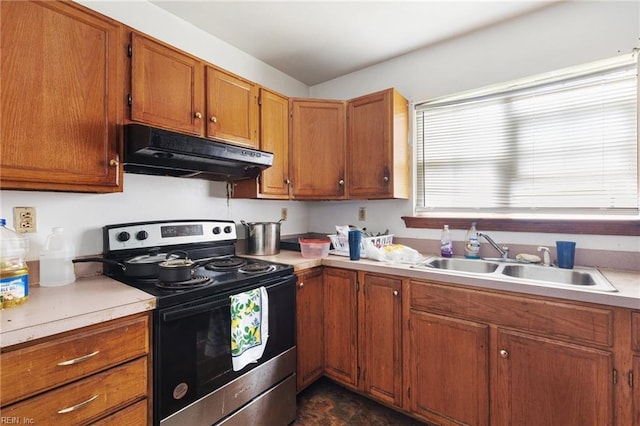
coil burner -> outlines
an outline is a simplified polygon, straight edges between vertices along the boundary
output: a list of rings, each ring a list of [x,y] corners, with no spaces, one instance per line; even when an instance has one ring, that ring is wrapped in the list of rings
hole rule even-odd
[[[246,260],[239,257],[231,257],[227,258],[215,259],[205,265],[205,268],[209,270],[224,270],[233,269],[244,266],[247,263]]]
[[[164,289],[175,290],[182,290],[200,287],[208,285],[211,283],[211,278],[204,276],[194,276],[192,279],[184,281],[165,282],[159,280],[155,283],[156,287]]]
[[[254,274],[261,273],[270,272],[276,269],[275,265],[264,263],[251,263],[253,264],[248,264],[241,267],[237,270],[241,273],[248,274]]]

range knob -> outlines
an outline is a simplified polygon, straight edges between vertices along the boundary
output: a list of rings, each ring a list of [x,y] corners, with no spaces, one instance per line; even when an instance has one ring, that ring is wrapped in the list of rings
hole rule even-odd
[[[213,228],[213,234],[217,235],[220,234],[221,230],[222,229],[218,226],[217,226]]]
[[[224,233],[228,234],[232,233],[232,227],[230,226],[225,226],[224,229]]]
[[[121,242],[125,242],[129,240],[130,239],[130,235],[128,232],[124,231],[118,233],[116,239]]]
[[[143,230],[136,233],[136,239],[139,240],[143,240],[147,239],[149,235],[147,231],[146,231]]]

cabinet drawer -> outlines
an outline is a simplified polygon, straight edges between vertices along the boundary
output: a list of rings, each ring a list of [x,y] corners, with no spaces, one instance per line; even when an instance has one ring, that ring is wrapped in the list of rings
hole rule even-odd
[[[640,352],[640,312],[632,312],[631,321],[631,328],[632,346],[632,350]]]
[[[612,310],[522,296],[499,294],[479,290],[462,288],[449,285],[412,280],[411,285],[411,309],[423,310],[461,317],[469,319],[498,324],[565,339],[597,344],[608,347],[612,345],[613,315]]]
[[[93,426],[110,426],[133,425],[139,425],[141,426],[150,423],[148,417],[148,401],[145,399],[123,409],[103,419],[91,424]]]
[[[93,419],[97,419],[108,413],[133,402],[137,399],[144,399],[147,391],[147,361],[145,357],[125,364],[23,401],[3,408],[2,412],[3,416],[28,419],[31,424],[46,424],[73,425],[86,423]]]
[[[1,405],[4,406],[40,392],[62,385],[148,353],[149,346],[148,337],[148,315],[111,322],[107,324],[82,330],[77,333],[39,343],[13,351],[2,353],[0,360],[2,366],[0,386]]]

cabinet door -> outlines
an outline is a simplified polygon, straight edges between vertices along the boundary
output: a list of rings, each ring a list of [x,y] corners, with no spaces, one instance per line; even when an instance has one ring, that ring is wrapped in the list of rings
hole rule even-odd
[[[122,172],[119,162],[117,125],[119,117],[118,101],[122,87],[122,58],[118,55],[123,27],[118,23],[70,2],[2,1],[0,5],[0,36],[2,47],[0,75],[1,120],[0,127],[0,160],[2,189],[32,189],[89,192],[113,192],[122,190],[121,181]]]
[[[638,385],[636,384],[635,387],[633,390],[633,421],[635,426],[640,426],[640,389],[638,389]],[[633,359],[632,375],[631,377],[635,378],[636,383],[640,379],[640,356],[634,356]]]
[[[489,329],[488,325],[411,310],[408,336],[409,342],[409,356],[410,410],[427,419],[443,425],[487,425],[489,421],[489,398],[488,363]]]
[[[492,423],[498,425],[542,425],[549,426],[584,425],[603,426],[612,424],[612,355],[607,352],[505,330],[498,330],[497,376],[495,386],[495,397],[496,411]]]
[[[288,198],[289,194],[289,125],[288,98],[261,87],[260,94],[260,149],[274,153],[274,159],[271,167],[262,172],[260,178],[260,193],[266,196],[275,196],[279,198]]]
[[[353,386],[358,386],[357,363],[357,290],[356,272],[332,268],[324,268],[324,312],[325,356],[325,374],[330,377],[345,384]]]
[[[322,268],[320,267],[299,274],[298,278],[296,304],[297,317],[297,391],[299,392],[317,379],[323,374],[324,362],[323,297],[323,285]]]
[[[293,198],[305,199],[341,199],[346,197],[345,181],[346,177],[345,170],[346,143],[345,130],[345,107],[344,102],[340,101],[294,99],[290,101],[291,115],[291,169]]]
[[[255,84],[207,65],[206,70],[206,93],[207,115],[206,133],[207,137],[225,140],[229,142],[256,148],[258,147],[258,90]]]
[[[359,346],[361,359],[361,374],[363,390],[378,399],[397,406],[402,406],[402,307],[401,298],[402,280],[394,278],[370,274],[365,274],[360,295],[361,300],[360,323],[361,329]]]
[[[203,100],[204,92],[203,65],[199,60],[173,48],[136,33],[131,33],[132,52],[131,57],[131,120],[197,135],[203,135]]]
[[[347,138],[349,169],[348,181],[350,198],[409,198],[408,119],[408,102],[396,90],[390,89],[348,101],[347,114],[348,134]]]

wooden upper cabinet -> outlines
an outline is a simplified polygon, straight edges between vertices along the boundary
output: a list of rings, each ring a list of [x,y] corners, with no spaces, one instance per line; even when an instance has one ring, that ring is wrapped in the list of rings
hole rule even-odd
[[[291,128],[290,147],[292,198],[299,199],[346,199],[346,160],[345,103],[341,101],[318,100],[312,99],[290,99],[291,118],[290,123]]]
[[[251,147],[258,148],[258,123],[259,119],[258,102],[258,87],[253,83],[211,66],[206,66],[206,103],[207,107],[206,136],[212,138],[219,139]]]
[[[130,120],[192,134],[199,135],[203,134],[204,118],[204,65],[200,60],[165,44],[153,40],[138,33],[131,32],[131,79]]]
[[[263,171],[257,179],[239,181],[234,183],[233,198],[242,198],[288,199],[290,190],[289,165],[289,102],[287,97],[265,88],[260,88],[259,105],[260,117],[259,148],[264,151],[270,152],[274,154],[272,166]]]
[[[389,89],[350,100],[347,105],[347,123],[348,131],[347,142],[349,163],[348,190],[350,198],[378,199],[393,198],[409,198],[408,111],[408,101],[394,89]]]
[[[113,192],[122,190],[118,141],[119,101],[122,88],[122,61],[119,51],[124,29],[119,23],[71,2],[1,1],[0,6],[0,37],[2,41],[0,91],[1,104],[0,145],[1,189],[28,189],[82,192]]]
[[[271,167],[262,172],[260,179],[260,193],[280,198],[288,198],[289,194],[289,123],[288,98],[261,87],[260,92],[260,149],[274,153],[274,159]]]

